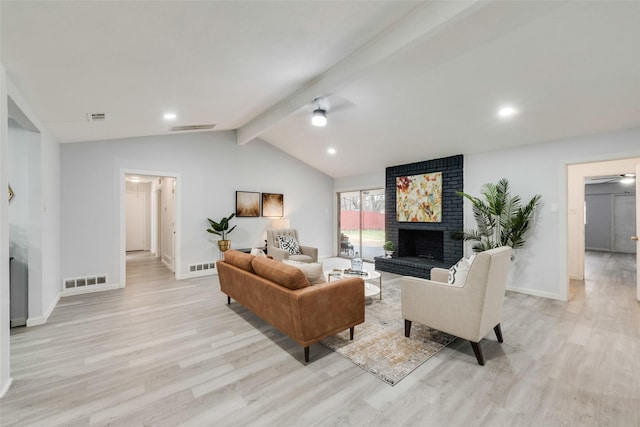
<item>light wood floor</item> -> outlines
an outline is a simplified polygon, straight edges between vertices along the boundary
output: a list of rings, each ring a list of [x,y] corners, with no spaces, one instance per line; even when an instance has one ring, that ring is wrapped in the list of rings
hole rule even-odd
[[[590,252],[586,280],[572,284],[572,300],[567,303],[507,292],[502,326],[505,342],[500,346],[492,335],[482,342],[487,361],[484,367],[477,365],[469,343],[458,339],[392,388],[321,345],[311,346],[311,364],[302,363],[302,348],[235,303],[228,307],[215,277],[176,281],[159,262],[145,254],[129,256],[127,289],[63,298],[45,325],[12,330],[11,345],[13,386],[0,402],[1,426],[145,426],[346,425],[401,426],[558,426],[640,426],[640,305],[635,298],[635,266],[632,256]],[[325,268],[347,261],[334,259],[326,261]]]

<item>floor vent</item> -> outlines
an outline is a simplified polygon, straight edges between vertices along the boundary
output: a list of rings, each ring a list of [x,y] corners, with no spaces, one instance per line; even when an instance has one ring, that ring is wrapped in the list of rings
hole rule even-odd
[[[103,275],[100,275],[83,277],[63,279],[63,286],[65,290],[67,289],[82,288],[108,284],[107,283],[107,274]]]
[[[215,269],[215,262],[205,262],[207,263],[194,264],[190,264],[189,267],[189,272],[194,272],[211,270]]]

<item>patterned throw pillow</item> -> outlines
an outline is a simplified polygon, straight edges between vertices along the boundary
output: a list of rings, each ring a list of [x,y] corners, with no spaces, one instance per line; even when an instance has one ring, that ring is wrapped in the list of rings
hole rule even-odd
[[[464,285],[472,263],[475,257],[474,253],[469,259],[463,258],[459,260],[456,264],[449,269],[448,283],[454,286],[461,287]]]
[[[298,242],[296,241],[295,237],[289,236],[278,235],[278,239],[279,243],[281,249],[288,252],[289,254],[296,255],[300,255],[302,254],[299,248]]]

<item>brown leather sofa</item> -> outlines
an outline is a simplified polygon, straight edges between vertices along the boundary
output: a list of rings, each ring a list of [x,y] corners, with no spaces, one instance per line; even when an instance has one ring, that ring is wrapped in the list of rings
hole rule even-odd
[[[364,322],[364,281],[360,278],[351,278],[328,282],[311,286],[308,280],[300,269],[269,258],[259,257],[233,250],[227,250],[224,259],[216,263],[221,290],[228,298],[228,305],[233,299],[304,347],[304,361],[309,362],[309,346],[350,327],[351,340],[354,334],[354,326]]]

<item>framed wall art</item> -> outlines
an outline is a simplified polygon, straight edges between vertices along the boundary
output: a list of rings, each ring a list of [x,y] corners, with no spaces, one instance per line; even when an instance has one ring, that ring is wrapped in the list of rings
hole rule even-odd
[[[396,178],[396,218],[398,222],[442,222],[442,172],[435,172],[426,174],[407,176],[401,176]]]
[[[283,194],[267,193],[262,193],[262,217],[284,217]]]
[[[260,193],[256,192],[236,191],[236,217],[260,217]]]

